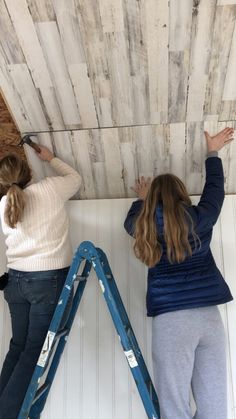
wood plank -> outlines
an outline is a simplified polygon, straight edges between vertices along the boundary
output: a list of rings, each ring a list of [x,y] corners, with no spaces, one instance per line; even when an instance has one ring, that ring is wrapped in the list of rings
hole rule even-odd
[[[53,85],[44,57],[43,52],[38,39],[36,31],[26,0],[21,0],[17,3],[13,0],[7,0],[7,8],[21,46],[28,67],[36,89],[35,94],[37,93],[44,109],[46,122],[44,128],[41,130],[46,130],[51,128],[56,129],[63,129],[64,127],[60,112],[53,87]]]
[[[170,124],[170,145],[169,149],[170,159],[170,164],[171,172],[177,176],[185,183],[186,176],[185,169],[185,147],[186,149],[185,140],[185,125],[186,124],[182,123]]]
[[[230,144],[229,149],[229,162],[228,175],[228,179],[226,193],[231,194],[231,193],[235,193],[235,185],[236,165],[236,147],[235,130],[234,133],[234,141]],[[228,122],[227,125],[235,129],[236,129],[236,123],[234,120],[232,123]]]
[[[81,122],[78,108],[76,102],[74,92],[64,57],[59,34],[57,26],[55,22],[44,22],[37,24],[38,32],[42,47],[52,76],[58,102],[65,126],[72,128],[78,128],[81,126]]]
[[[123,167],[123,175],[125,192],[125,196],[130,197],[136,197],[135,192],[130,188],[135,185],[135,181],[138,177],[138,170],[136,158],[136,146],[134,138],[135,136],[135,132],[134,128],[120,128],[119,130],[120,144],[121,156]]]
[[[124,31],[124,35],[126,39],[127,57],[129,63],[128,70],[130,74],[132,108],[133,114],[133,124],[144,124],[148,123],[150,118],[149,101],[148,70],[147,41],[147,37],[146,6],[145,2],[138,2],[135,0],[126,0],[123,2],[125,26]]]
[[[69,65],[68,69],[73,87],[76,100],[80,114],[81,122],[83,128],[93,128],[98,127],[97,113],[95,107],[93,95],[90,80],[86,63],[77,64]]]
[[[51,21],[55,20],[55,13],[53,5],[51,0],[45,0],[41,1],[33,0],[27,0],[28,7],[30,11],[30,13],[34,22]]]
[[[189,51],[188,50],[184,51],[171,51],[169,54],[169,99],[168,119],[169,123],[181,122],[185,121],[186,117],[186,108],[188,85],[187,87],[188,79],[188,71],[189,55]]]
[[[228,59],[230,51],[231,43],[234,30],[236,13],[236,5],[230,5],[228,6],[218,6],[216,9],[216,13],[214,25],[214,31],[211,52],[211,57],[209,69],[209,79],[207,85],[205,103],[205,115],[212,114],[218,114],[220,111],[226,71],[228,63]]]
[[[168,118],[168,66],[169,58],[168,54],[169,20],[169,11],[168,2],[164,2],[161,0],[148,0],[145,2],[146,10],[146,20],[147,42],[148,67],[149,87],[150,113],[150,123],[166,123]]]
[[[219,117],[219,121],[227,121],[227,120],[231,121],[235,121],[236,119],[236,101],[222,101],[221,103],[221,107]]]
[[[154,148],[152,134],[152,126],[143,126],[141,127],[134,127],[134,136],[136,147],[136,154],[138,173],[138,177],[144,176],[145,177],[153,177],[154,171],[154,155],[155,157]]]
[[[82,39],[74,1],[70,0],[65,4],[64,0],[59,0],[53,1],[57,22],[59,30],[64,57],[66,62],[78,107],[81,118],[82,126],[85,128],[90,128],[98,126],[91,86],[87,65],[85,61],[84,45]]]
[[[191,122],[196,121],[202,121],[203,117],[204,105],[206,89],[206,85],[208,80],[208,73],[211,51],[210,46],[212,42],[213,31],[212,30],[214,23],[216,0],[207,0],[203,2],[198,2],[198,6],[194,7],[192,22],[190,51],[189,82],[186,120]]]
[[[123,167],[121,159],[118,132],[116,128],[114,129],[103,129],[101,139],[103,145],[105,157],[105,165],[107,177],[108,189],[108,195],[110,198],[117,197],[124,197]]]
[[[24,55],[23,55],[19,41],[14,30],[14,28],[7,9],[4,2],[2,0],[0,3],[0,35],[2,51],[1,51],[4,55],[7,62],[13,64],[23,63],[25,60]]]
[[[87,198],[91,198],[96,196],[92,166],[92,157],[94,149],[91,147],[90,132],[88,131],[82,131],[80,132],[76,131],[71,134],[71,145],[74,158],[75,158],[76,166],[78,170],[82,177],[83,181],[79,191],[79,194],[82,199]]]
[[[231,145],[227,145],[221,149],[219,153],[220,158],[221,156],[223,166],[224,174],[224,182],[225,190],[226,192],[228,188],[229,174],[229,167],[230,153],[230,149]],[[217,132],[218,132],[222,130],[228,126],[230,126],[230,124],[225,122],[219,122],[217,128]]]
[[[125,36],[123,32],[118,32],[116,33],[106,33],[105,35],[107,60],[108,62],[109,77],[111,81],[112,103],[112,112],[113,120],[115,125],[129,125],[133,123],[132,95],[129,63],[128,56],[128,48]]]
[[[227,5],[236,4],[236,0],[218,0],[217,3],[218,6],[223,5]]]
[[[182,122],[186,120],[186,106],[188,87],[189,57],[190,59],[190,42],[192,18],[192,10],[193,2],[188,0],[170,0],[170,13],[169,46],[169,97],[168,101],[169,105],[168,116],[168,120],[170,123],[178,122]]]
[[[169,153],[170,141],[170,125],[156,125],[152,127],[153,150],[154,169],[153,176],[157,176],[157,175],[165,173],[170,172],[170,157]]]
[[[233,34],[232,39],[230,52],[227,69],[224,85],[222,100],[227,101],[236,101],[236,93],[235,78],[236,58],[236,25],[235,25]]]
[[[203,176],[206,151],[206,147],[204,135],[203,130],[203,122],[196,123],[192,122],[186,125],[186,184],[187,190],[189,194],[197,194],[202,187],[205,180]]]
[[[92,0],[78,0],[78,7],[75,9],[78,17],[79,25],[83,42],[87,65],[91,83],[95,105],[98,117],[99,126],[107,127],[113,125],[112,112],[112,107],[110,79],[105,46],[100,12],[99,3]]]
[[[65,3],[65,0],[52,0],[53,5],[55,12],[55,19],[57,23],[60,35],[64,53],[66,61],[69,65],[85,63],[85,56],[84,47],[79,24],[78,17],[76,10],[76,3],[72,0],[67,0]]]
[[[31,132],[43,130],[48,126],[47,121],[40,102],[33,82],[27,65],[23,63],[24,64],[14,64],[8,66],[9,73],[14,85],[14,88],[17,92],[20,97],[24,107],[26,113],[30,122],[30,130]],[[24,87],[27,86],[27,88]]]
[[[115,0],[99,0],[99,8],[101,17],[102,29],[104,33],[113,32],[119,32],[124,31],[124,17],[123,13],[122,0],[118,0],[114,1]]]
[[[169,34],[170,32],[169,50],[173,52],[173,51],[177,52],[178,51],[184,51],[188,49],[190,44],[190,37],[192,20],[192,16],[193,0],[170,0],[170,29]]]

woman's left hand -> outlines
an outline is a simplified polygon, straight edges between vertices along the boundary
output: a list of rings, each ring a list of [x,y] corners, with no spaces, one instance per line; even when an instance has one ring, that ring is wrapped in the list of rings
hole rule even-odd
[[[151,184],[152,180],[150,177],[146,178],[142,176],[143,177],[141,177],[135,181],[135,185],[132,187],[131,188],[137,195],[138,198],[142,200],[145,200]]]

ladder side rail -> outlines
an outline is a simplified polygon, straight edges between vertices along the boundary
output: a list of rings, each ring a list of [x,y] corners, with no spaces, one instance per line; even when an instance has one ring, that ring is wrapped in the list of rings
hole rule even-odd
[[[63,288],[56,308],[45,339],[41,352],[27,391],[19,414],[17,419],[23,419],[27,418],[36,392],[39,384],[40,379],[44,372],[45,366],[47,362],[50,351],[56,337],[56,333],[59,328],[71,291],[73,287],[73,284],[76,279],[79,268],[81,263],[84,259],[80,254],[79,247],[74,256]]]
[[[81,275],[84,279],[80,280],[73,299],[73,303],[72,308],[67,321],[65,328],[68,329],[68,333],[60,338],[54,355],[47,374],[44,385],[48,386],[44,392],[32,405],[30,412],[30,419],[37,419],[42,411],[46,402],[47,398],[57,370],[65,346],[76,315],[87,281],[89,275],[91,270],[91,262],[87,260],[84,269]]]
[[[127,332],[134,348],[135,355],[138,359],[142,369],[145,376],[146,381],[151,383],[152,387],[152,381],[144,360],[138,343],[135,335],[125,308],[118,289],[117,285],[112,272],[107,258],[105,253],[101,249],[97,249],[99,254],[102,266],[105,274],[107,278],[114,298],[116,302],[119,306],[119,309],[122,314],[122,318],[126,325],[128,330]],[[154,392],[155,392],[154,386],[153,388]]]
[[[151,395],[143,374],[143,372],[138,363],[134,353],[133,346],[127,334],[119,312],[119,309],[114,298],[110,289],[110,285],[104,271],[104,266],[102,266],[98,252],[95,251],[92,262],[93,266],[98,278],[105,299],[120,340],[123,347],[126,358],[137,387],[141,398],[143,402],[144,407],[149,418],[154,419],[160,419],[159,405],[157,397],[151,400]],[[152,394],[156,395],[154,388],[152,388]]]

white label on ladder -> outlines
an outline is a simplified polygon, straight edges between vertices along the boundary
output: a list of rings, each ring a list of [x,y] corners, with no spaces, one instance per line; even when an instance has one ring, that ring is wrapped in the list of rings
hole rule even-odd
[[[37,365],[43,367],[45,366],[48,356],[50,352],[55,335],[55,333],[50,331],[49,330],[45,339],[43,347],[38,360]]]
[[[102,280],[99,280],[99,283],[103,293],[105,292],[105,288],[103,284]]]
[[[133,368],[137,366],[138,366],[138,364],[135,356],[133,350],[128,350],[130,351],[124,351],[126,357],[131,368]]]

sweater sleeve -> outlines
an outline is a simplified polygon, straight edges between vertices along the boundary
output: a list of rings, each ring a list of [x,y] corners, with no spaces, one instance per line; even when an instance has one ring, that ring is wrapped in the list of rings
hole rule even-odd
[[[219,157],[209,156],[206,160],[205,164],[206,168],[206,177],[205,184],[200,200],[198,204],[195,208],[197,212],[198,218],[200,223],[205,225],[205,223],[207,227],[212,227],[216,222],[218,218],[223,204],[224,198],[224,176],[222,162]]]
[[[143,205],[143,201],[142,200],[138,200],[133,202],[129,210],[124,223],[124,227],[128,234],[134,237],[135,233],[135,222],[141,210]]]
[[[56,157],[55,157],[50,161],[50,165],[58,175],[58,176],[49,177],[45,179],[49,186],[52,187],[55,192],[60,196],[63,201],[66,201],[74,195],[78,190],[81,184],[81,177],[79,173],[74,169],[70,166]]]

